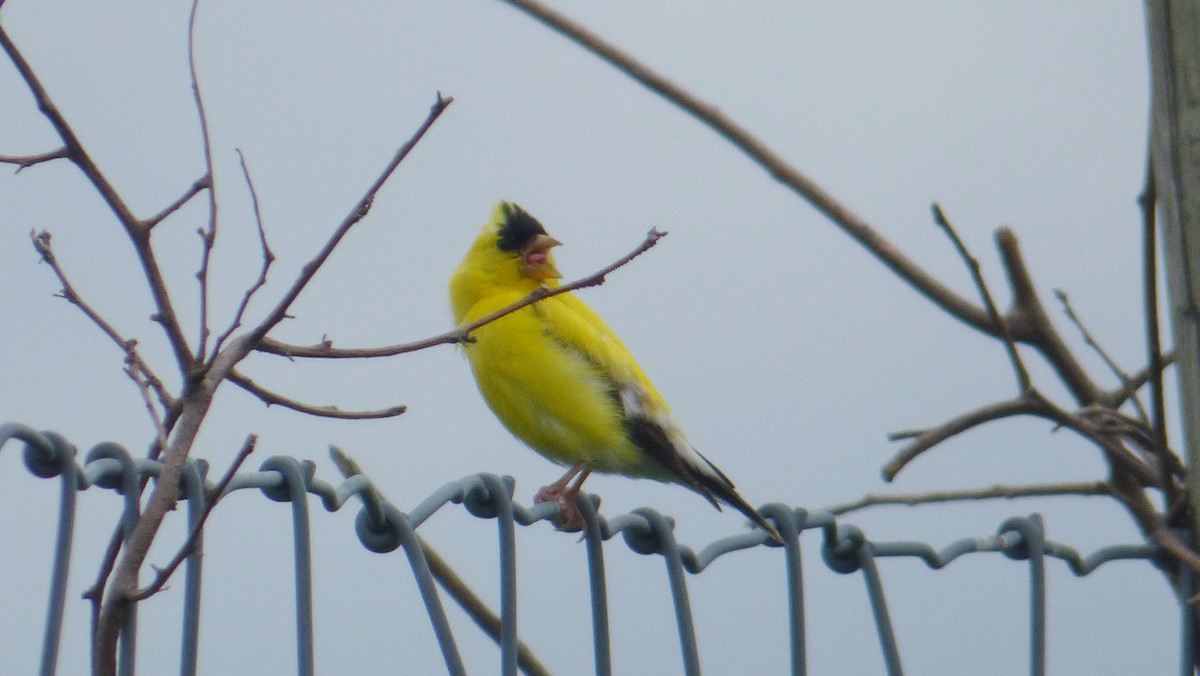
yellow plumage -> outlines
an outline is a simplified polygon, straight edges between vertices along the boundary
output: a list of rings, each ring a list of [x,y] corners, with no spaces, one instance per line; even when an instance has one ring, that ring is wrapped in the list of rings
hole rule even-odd
[[[473,331],[475,341],[464,347],[479,389],[489,406],[510,432],[548,459],[572,468],[561,480],[540,490],[537,501],[558,500],[562,509],[561,527],[575,529],[580,525],[573,500],[588,472],[597,471],[678,483],[693,489],[719,508],[718,499],[736,507],[778,539],[776,531],[737,494],[727,477],[691,447],[669,408],[618,337],[597,314],[575,296],[567,292],[540,301]],[[560,276],[548,249],[558,244],[532,216],[511,202],[500,202],[450,280],[450,293],[455,322],[462,326],[518,301],[540,286],[555,287]],[[581,478],[569,489],[567,484],[577,473]]]

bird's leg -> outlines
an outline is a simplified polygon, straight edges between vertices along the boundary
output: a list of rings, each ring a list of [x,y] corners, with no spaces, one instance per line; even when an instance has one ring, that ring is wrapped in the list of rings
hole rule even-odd
[[[558,500],[563,493],[571,479],[585,469],[588,463],[585,461],[581,461],[572,466],[560,479],[549,485],[543,487],[535,494],[534,501],[536,503],[553,502]]]
[[[556,527],[560,530],[571,532],[581,531],[584,525],[583,518],[576,504],[576,500],[585,479],[590,475],[591,471],[586,461],[581,461],[573,466],[557,481],[540,489],[535,495],[534,503],[555,502],[559,507],[559,514],[555,520]],[[568,484],[578,474],[579,478],[568,488]]]

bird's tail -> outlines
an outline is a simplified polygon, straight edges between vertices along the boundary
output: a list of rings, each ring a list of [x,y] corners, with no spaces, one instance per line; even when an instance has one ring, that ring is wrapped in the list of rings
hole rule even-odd
[[[690,486],[720,509],[718,500],[735,508],[768,533],[775,542],[784,545],[784,540],[773,525],[745,500],[737,492],[733,483],[725,474],[703,455],[696,451],[697,455],[706,463],[711,472],[699,471],[692,472]]]
[[[688,443],[682,433],[669,417],[656,419],[643,416],[631,416],[624,421],[631,441],[649,455],[674,477],[674,481],[690,488],[707,499],[720,510],[720,502],[724,502],[741,512],[766,531],[777,542],[783,545],[783,539],[775,528],[737,493],[733,483],[723,472]]]

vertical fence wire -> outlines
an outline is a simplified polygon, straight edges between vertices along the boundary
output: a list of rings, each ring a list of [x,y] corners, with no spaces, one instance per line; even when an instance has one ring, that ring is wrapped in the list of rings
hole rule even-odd
[[[801,525],[807,521],[807,511],[802,509],[792,509],[780,503],[773,503],[763,507],[761,511],[769,519],[774,520],[777,530],[785,540],[786,585],[788,596],[790,650],[791,654],[791,671],[794,676],[805,676],[807,669],[802,561],[800,537]]]
[[[260,468],[262,472],[278,472],[282,479],[282,484],[263,488],[263,493],[273,500],[290,502],[292,506],[293,523],[298,673],[302,676],[313,676],[315,670],[312,609],[311,550],[307,496],[307,477],[311,475],[295,458],[275,456],[266,460]]]
[[[898,646],[888,609],[881,576],[876,563],[873,544],[866,542],[858,551],[861,568],[868,593],[887,673],[891,676],[902,676],[903,672]]]
[[[1046,643],[1045,634],[1045,597],[1046,591],[1045,568],[1045,545],[1044,528],[1040,515],[1034,514],[1027,518],[1016,518],[1007,520],[998,530],[1001,535],[1012,530],[1022,536],[1019,544],[1015,547],[1005,550],[1005,554],[1015,560],[1028,560],[1030,579],[1030,676],[1044,676]]]
[[[76,494],[81,487],[78,467],[75,462],[76,448],[56,433],[41,434],[24,426],[7,424],[0,427],[0,447],[10,438],[18,438],[25,442],[24,460],[27,467],[36,477],[47,478],[60,477],[60,495],[54,559],[52,570],[39,673],[43,676],[52,676],[56,671],[63,623],[76,509]]]
[[[399,541],[404,548],[433,628],[448,672],[453,676],[466,676],[466,671],[447,617],[440,600],[432,574],[418,538],[408,519],[398,510],[388,504],[387,509],[389,521],[396,530]]]
[[[356,494],[364,502],[355,522],[360,541],[368,550],[383,553],[403,547],[449,674],[467,673],[415,528],[445,504],[461,503],[476,517],[497,519],[500,564],[500,630],[501,674],[515,675],[518,670],[516,527],[554,516],[556,508],[544,504],[528,510],[512,501],[513,479],[489,474],[472,475],[444,486],[406,515],[381,497],[365,476],[353,475],[336,487],[315,478],[315,464],[279,455],[266,461],[258,472],[244,472],[233,478],[226,492],[256,487],[273,500],[291,502],[294,537],[298,674],[314,674],[312,574],[308,493],[321,496],[328,511],[335,511]],[[882,557],[915,556],[936,570],[965,553],[998,552],[1028,565],[1030,578],[1030,674],[1045,675],[1046,557],[1063,559],[1077,576],[1086,575],[1107,561],[1140,558],[1163,566],[1167,558],[1152,544],[1107,546],[1085,558],[1065,544],[1047,541],[1040,515],[1008,519],[993,537],[959,539],[940,551],[919,542],[872,542],[855,526],[840,524],[832,515],[774,504],[762,508],[785,538],[784,551],[792,674],[806,674],[805,613],[800,533],[811,528],[823,531],[822,559],[834,572],[863,574],[887,673],[897,675],[904,673],[877,559]],[[596,496],[581,494],[578,501],[583,517],[590,587],[595,671],[600,676],[612,676],[611,645],[603,546],[619,532],[630,549],[644,555],[662,555],[674,606],[684,673],[700,674],[701,662],[685,572],[697,574],[719,556],[765,544],[767,537],[756,531],[713,541],[698,553],[676,542],[671,519],[648,507],[608,519],[598,514]],[[134,460],[123,447],[107,443],[94,446],[82,467],[75,462],[76,449],[58,434],[37,432],[23,425],[0,425],[0,448],[12,437],[25,442],[25,463],[32,474],[44,478],[60,477],[59,516],[42,649],[41,673],[46,676],[56,673],[73,538],[76,493],[93,485],[121,492],[125,504],[121,519],[126,537],[139,515],[139,487],[144,477],[157,475],[161,465],[150,460]],[[186,563],[180,672],[186,676],[197,672],[203,541],[198,540]],[[1192,656],[1195,639],[1194,613],[1188,603],[1195,591],[1194,575],[1183,569],[1178,577],[1181,612],[1181,674],[1196,674]],[[207,465],[201,461],[189,461],[182,480],[190,524],[195,524],[208,498]],[[131,612],[121,632],[117,673],[134,673],[136,649],[136,614]]]
[[[497,522],[500,554],[501,610],[501,673],[505,676],[517,676],[517,593],[515,523],[511,498],[512,487],[505,484],[501,478],[495,475],[486,475],[481,478],[495,509],[494,515]]]
[[[185,586],[184,596],[183,625],[181,639],[180,676],[193,676],[197,673],[203,549],[203,531],[196,538],[193,550],[184,564]],[[188,528],[190,533],[199,522],[207,501],[205,486],[206,465],[189,458],[184,467],[183,474],[184,496],[188,504]]]
[[[592,614],[593,644],[595,671],[597,676],[612,676],[610,636],[608,617],[607,588],[603,551],[604,529],[596,511],[598,503],[586,495],[578,495],[577,502],[585,523],[584,535],[586,546]]]
[[[685,675],[697,676],[701,673],[698,646],[696,639],[694,623],[680,550],[674,538],[673,526],[665,516],[651,508],[640,508],[633,512],[646,520],[649,527],[643,530],[631,529],[625,532],[626,542],[637,551],[646,554],[662,554],[667,569],[668,581],[675,609],[676,618]]]
[[[126,449],[114,443],[104,442],[94,447],[85,457],[88,464],[107,461],[115,462],[119,469],[116,474],[104,474],[97,477],[96,486],[117,490],[122,496],[124,504],[121,519],[123,539],[127,543],[140,516],[141,469]],[[131,603],[123,619],[118,642],[117,673],[123,676],[134,676],[136,668],[137,605]],[[143,467],[147,474],[157,474],[162,464],[146,461]]]

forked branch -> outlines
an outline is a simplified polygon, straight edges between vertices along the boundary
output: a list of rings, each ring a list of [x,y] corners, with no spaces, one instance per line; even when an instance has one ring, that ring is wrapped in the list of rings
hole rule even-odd
[[[223,477],[210,493],[206,495],[203,509],[190,531],[188,536],[175,555],[166,566],[156,569],[155,579],[151,584],[132,595],[131,600],[135,602],[146,599],[162,590],[177,568],[195,551],[207,520],[218,502],[224,497],[225,491],[239,469],[255,448],[257,443],[257,436],[252,434],[246,440]]]
[[[184,335],[164,279],[150,244],[150,228],[143,222],[139,221],[120,195],[84,148],[74,130],[52,100],[44,86],[2,25],[0,25],[0,47],[9,57],[34,97],[39,109],[53,127],[63,143],[65,156],[77,166],[112,211],[131,241],[142,267],[156,307],[155,318],[164,329],[181,372],[189,374],[192,364],[191,353]]]
[[[177,503],[184,464],[220,385],[233,377],[234,369],[254,348],[261,338],[284,318],[290,305],[294,302],[351,227],[365,216],[382,185],[451,102],[439,94],[425,121],[409,141],[403,145],[389,164],[335,231],[316,257],[305,266],[284,295],[262,321],[247,332],[231,338],[210,361],[193,370],[189,361],[183,372],[186,388],[168,449],[163,454],[161,471],[142,513],[129,536],[113,572],[96,622],[93,669],[102,676],[116,673],[116,647],[122,621],[138,592],[138,574],[166,514]],[[106,586],[98,584],[97,590]]]
[[[242,325],[244,315],[255,293],[265,285],[269,270],[275,259],[275,255],[270,248],[267,239],[257,193],[244,157],[239,148],[237,152],[245,180],[251,197],[253,210],[260,244],[262,261],[258,277],[254,283],[245,291],[233,318],[227,328],[218,338],[214,344],[209,362],[219,353],[226,340]]]

